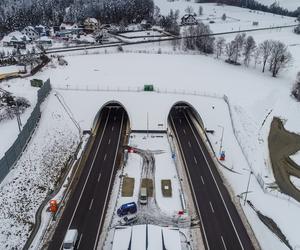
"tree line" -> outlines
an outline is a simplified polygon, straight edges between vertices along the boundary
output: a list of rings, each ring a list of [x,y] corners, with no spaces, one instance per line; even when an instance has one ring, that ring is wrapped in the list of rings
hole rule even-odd
[[[153,14],[154,5],[153,0],[81,0],[35,0],[25,1],[17,0],[13,2],[9,0],[0,1],[0,32],[3,33],[11,31],[15,29],[21,29],[29,25],[36,25],[41,24],[49,26],[59,25],[63,22],[76,22],[81,23],[88,17],[94,17],[98,19],[103,23],[109,23],[120,24],[121,22],[126,24],[134,22],[139,22],[144,19],[150,19]]]

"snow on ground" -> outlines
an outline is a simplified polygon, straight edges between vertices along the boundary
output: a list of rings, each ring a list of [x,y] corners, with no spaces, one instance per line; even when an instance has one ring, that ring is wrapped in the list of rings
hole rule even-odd
[[[78,140],[78,136],[77,132],[55,97],[51,94],[50,100],[46,101],[43,107],[43,113],[39,124],[28,146],[23,155],[13,169],[0,185],[0,201],[1,205],[0,216],[0,249],[21,249],[30,235],[35,218],[35,214],[39,206],[45,198],[48,193],[54,190],[56,182],[66,161],[76,148]]]
[[[299,110],[299,104],[289,96],[300,61],[299,37],[292,33],[291,28],[278,31],[267,31],[251,33],[257,42],[270,38],[285,41],[294,55],[294,65],[288,71],[284,71],[278,78],[273,78],[267,73],[262,75],[258,64],[257,68],[236,67],[210,57],[198,55],[182,55],[177,51],[178,55],[167,55],[163,52],[172,53],[172,47],[165,43],[125,47],[127,51],[138,49],[151,51],[155,53],[161,48],[162,54],[139,54],[134,53],[104,54],[104,50],[98,50],[100,54],[82,56],[66,56],[69,65],[55,68],[48,67],[34,77],[46,80],[50,77],[53,88],[65,88],[66,90],[57,89],[64,97],[82,128],[87,129],[91,128],[95,115],[104,104],[112,100],[119,101],[128,111],[132,129],[146,129],[148,113],[150,129],[165,129],[167,125],[167,116],[172,105],[179,101],[185,101],[194,106],[204,121],[205,127],[215,130],[215,134],[209,136],[215,151],[219,152],[222,127],[224,128],[223,148],[226,152],[225,164],[243,175],[237,175],[221,170],[237,195],[245,191],[249,175],[249,167],[234,136],[227,106],[221,98],[207,98],[195,95],[202,94],[220,97],[227,95],[230,101],[234,125],[239,142],[253,169],[255,175],[261,175],[266,183],[274,181],[268,160],[267,137],[271,119],[275,114],[286,120],[286,129],[300,133],[300,119],[295,115]],[[272,195],[263,192],[252,174],[248,198],[257,208],[275,221],[286,235],[292,246],[300,245],[297,228],[299,224],[299,204],[276,193]],[[230,13],[228,23],[211,25],[213,32],[226,27],[230,30],[250,27],[257,18],[261,26],[280,25],[294,22],[290,18],[255,12],[228,6],[216,6],[212,4],[204,4],[204,15],[220,16],[224,13]],[[286,249],[260,221],[248,205],[243,208],[263,249]],[[25,95],[34,105],[36,101],[36,90],[29,86],[29,79],[15,79],[4,83],[6,89],[17,94]],[[9,133],[4,143],[1,139],[2,154],[14,142],[10,137],[17,136],[17,125],[12,132],[13,122],[8,125],[0,123],[0,138]],[[56,104],[52,95],[45,111],[54,113],[57,120],[56,112],[67,125],[68,119]],[[164,7],[167,14],[171,5],[178,5],[183,11],[191,2],[173,2],[161,1],[160,7]],[[140,92],[144,84],[153,84],[158,93],[150,93]],[[61,124],[57,121],[49,123],[51,132],[61,128]],[[22,159],[28,156],[35,160],[34,149],[26,152],[18,165],[22,165]],[[140,167],[140,161],[138,156],[132,156],[132,166]],[[43,143],[38,138],[46,137],[46,132],[39,137],[34,137],[42,149]],[[47,128],[46,122],[39,124],[40,130]],[[20,118],[25,120],[31,113],[27,112]],[[264,119],[271,110],[271,114],[262,127]],[[13,177],[8,177],[4,182],[9,182]],[[14,170],[10,175],[19,176]],[[128,171],[129,176],[137,173]],[[116,47],[112,49],[107,52],[116,51]],[[234,35],[225,37],[231,39]],[[47,118],[52,118],[49,112]],[[99,89],[103,91],[90,91]],[[157,124],[163,124],[162,128]],[[65,136],[63,132],[59,136]],[[24,231],[28,233],[28,227]]]
[[[202,4],[181,0],[177,1],[157,0],[154,2],[160,9],[161,14],[165,15],[169,14],[171,8],[175,11],[179,9],[179,15],[180,19],[186,13],[185,11],[188,6],[192,7],[197,16],[196,18],[208,24],[211,19],[216,22],[211,25],[215,30],[222,31],[229,31],[250,28],[254,28],[276,26],[286,25],[291,24],[295,24],[295,18],[285,16],[275,15],[271,13],[267,13],[259,11],[253,11],[249,9],[236,7],[232,6],[222,5],[219,6],[214,3],[200,3]],[[199,6],[203,6],[203,15],[199,16],[198,13]],[[225,13],[227,17],[226,21],[221,20],[221,16]],[[259,26],[252,26],[253,21],[259,22]]]
[[[269,0],[256,0],[261,3],[268,6],[274,3],[274,2],[278,3],[280,7],[285,8],[291,11],[293,11],[300,7],[300,0]]]
[[[172,214],[182,209],[180,201],[180,186],[175,167],[174,162],[171,156],[171,150],[167,138],[167,134],[150,134],[147,138],[147,134],[133,134],[130,138],[129,145],[131,145],[145,150],[162,151],[161,153],[154,154],[155,158],[155,185],[156,191],[155,193],[158,205],[165,212]],[[172,198],[167,198],[162,196],[161,187],[161,179],[171,179],[172,187]],[[124,174],[125,174],[129,171],[130,159],[133,155],[129,153],[129,160],[128,164],[124,170]],[[132,176],[129,173],[128,176]],[[139,185],[136,186],[139,188]]]
[[[0,84],[0,88],[10,92],[15,96],[20,97],[24,97],[29,101],[31,106],[22,114],[20,116],[21,121],[24,126],[27,120],[30,116],[36,104],[37,100],[37,92],[38,88],[34,88],[30,86],[30,82],[28,79],[24,80],[16,79],[10,79],[12,80],[1,82]],[[16,139],[18,135],[19,130],[17,122],[15,118],[14,120],[6,120],[0,123],[0,136],[1,140],[0,147],[0,158],[2,158],[8,149],[13,143]],[[13,70],[16,68],[12,67],[11,69]]]
[[[0,75],[2,74],[9,73],[20,72],[18,71],[24,69],[24,67],[14,65],[12,66],[0,66]]]
[[[300,151],[295,154],[289,157],[294,161],[299,165],[300,165],[300,164]]]
[[[299,189],[300,189],[300,179],[296,177],[292,176],[290,176],[290,179],[293,184]]]

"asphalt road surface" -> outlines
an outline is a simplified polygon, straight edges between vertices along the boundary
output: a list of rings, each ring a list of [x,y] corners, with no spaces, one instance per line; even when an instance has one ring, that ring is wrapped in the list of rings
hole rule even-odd
[[[109,195],[116,167],[115,165],[121,136],[127,122],[127,114],[123,108],[104,108],[100,117],[100,124],[91,150],[77,184],[67,204],[48,248],[50,250],[55,250],[62,249],[63,240],[66,233],[67,229],[78,229],[79,233],[78,238],[77,249],[88,250],[96,249],[104,220],[106,207],[109,200]]]
[[[230,198],[230,196],[219,175],[213,161],[192,121],[187,110],[183,108],[173,108],[170,113],[169,120],[174,131],[184,160],[195,203],[201,222],[201,228],[203,239],[206,249],[213,249],[220,250],[224,249],[233,250],[245,249],[249,250],[254,248],[240,217],[235,207]]]

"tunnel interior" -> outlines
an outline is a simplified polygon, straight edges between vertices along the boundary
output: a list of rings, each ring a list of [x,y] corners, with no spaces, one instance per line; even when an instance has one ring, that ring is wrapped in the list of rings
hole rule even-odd
[[[127,131],[130,127],[130,119],[127,111],[124,106],[121,103],[113,101],[112,101],[105,103],[99,110],[96,115],[93,123],[92,128],[93,131],[97,130],[101,120],[102,120],[106,117],[111,116],[113,115],[114,117],[113,118],[115,121],[120,119],[124,119],[123,120]]]
[[[188,116],[193,117],[195,121],[197,121],[199,125],[203,128],[204,128],[204,124],[202,119],[201,117],[195,108],[190,104],[186,102],[182,101],[175,103],[171,108],[168,117],[168,123],[170,127],[172,124],[172,119],[175,117],[179,117]]]

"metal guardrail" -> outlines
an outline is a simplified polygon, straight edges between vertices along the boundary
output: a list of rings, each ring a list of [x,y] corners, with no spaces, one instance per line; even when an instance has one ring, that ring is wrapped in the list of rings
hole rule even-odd
[[[38,100],[36,105],[29,118],[13,144],[6,152],[4,156],[0,160],[0,184],[13,167],[19,158],[26,147],[34,131],[39,120],[41,115],[40,106],[44,100],[51,90],[50,80],[48,79],[38,91]]]

